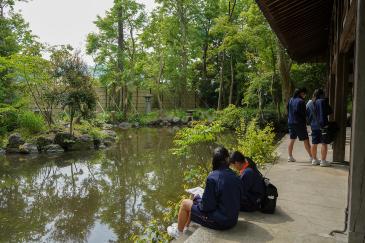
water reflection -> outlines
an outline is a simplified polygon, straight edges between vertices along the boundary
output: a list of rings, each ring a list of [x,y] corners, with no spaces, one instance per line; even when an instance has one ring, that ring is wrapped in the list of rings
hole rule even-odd
[[[141,224],[149,221],[153,217],[162,217],[162,213],[167,206],[167,202],[171,199],[175,199],[182,191],[182,172],[188,164],[170,154],[169,150],[172,145],[172,139],[175,132],[171,129],[144,129],[120,131],[120,142],[110,149],[105,151],[65,154],[60,156],[46,157],[42,156],[34,157],[12,157],[0,158],[0,242],[126,242],[132,233],[139,233]],[[200,155],[209,157],[209,151],[202,151]]]

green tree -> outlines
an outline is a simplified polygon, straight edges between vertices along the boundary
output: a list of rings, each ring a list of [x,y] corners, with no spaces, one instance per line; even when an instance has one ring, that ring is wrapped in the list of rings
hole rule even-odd
[[[54,78],[58,79],[63,87],[60,103],[65,110],[66,107],[69,114],[70,124],[70,134],[73,134],[73,128],[74,118],[78,115],[83,118],[89,118],[95,110],[96,104],[96,94],[92,82],[92,80],[88,72],[88,67],[82,60],[78,52],[74,54],[68,53],[65,51],[57,58],[60,58],[55,69]]]
[[[102,19],[99,15],[95,23],[98,28],[98,32],[89,34],[87,40],[87,53],[92,55],[100,73],[100,79],[103,84],[111,89],[110,98],[110,103],[113,108],[123,111],[125,115],[127,114],[130,100],[130,87],[137,82],[138,77],[136,64],[140,51],[137,33],[141,30],[145,23],[146,17],[144,10],[144,5],[138,3],[134,0],[115,0],[114,5],[110,10],[106,12],[106,16]]]

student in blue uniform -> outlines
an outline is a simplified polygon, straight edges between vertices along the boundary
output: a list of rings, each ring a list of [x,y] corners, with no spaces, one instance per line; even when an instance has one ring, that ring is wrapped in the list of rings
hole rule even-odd
[[[221,230],[229,229],[236,225],[240,208],[240,200],[242,192],[242,186],[239,178],[229,167],[229,155],[228,150],[222,147],[218,147],[214,151],[212,163],[213,170],[207,177],[205,188],[202,198],[195,196],[193,201],[188,199],[182,201],[178,217],[178,223],[168,227],[168,234],[174,238],[178,238],[183,231],[189,224],[191,220],[201,225],[212,229]]]
[[[313,159],[312,161],[312,165],[319,165],[323,167],[330,166],[330,162],[326,160],[328,150],[328,146],[329,142],[325,140],[322,133],[321,128],[322,128],[329,124],[328,117],[333,111],[329,104],[328,99],[325,98],[325,92],[321,89],[315,89],[312,100],[308,102],[307,107],[307,116],[310,123],[311,128],[312,132],[312,145],[311,150]],[[318,144],[321,144],[321,159],[320,162],[317,158],[317,150]]]
[[[293,150],[295,141],[298,137],[300,141],[304,141],[304,146],[309,156],[309,161],[312,162],[312,157],[311,155],[309,139],[306,124],[306,105],[304,99],[306,95],[306,88],[296,89],[292,97],[289,101],[287,106],[288,116],[288,124],[290,137],[290,141],[288,147],[288,152],[289,156],[288,158],[288,162],[294,162],[296,161],[293,156]]]
[[[243,188],[243,192],[241,197],[240,210],[243,211],[250,212],[255,211],[260,209],[260,204],[265,194],[265,186],[264,181],[262,175],[257,168],[255,162],[238,151],[236,151],[231,154],[230,158],[230,162],[240,173],[240,177],[242,184]]]

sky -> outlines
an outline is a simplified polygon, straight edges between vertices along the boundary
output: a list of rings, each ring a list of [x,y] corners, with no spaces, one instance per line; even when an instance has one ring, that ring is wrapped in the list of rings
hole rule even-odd
[[[18,3],[16,9],[20,11],[25,19],[30,25],[32,32],[39,37],[41,41],[53,45],[71,44],[75,48],[84,50],[86,38],[87,34],[97,30],[93,23],[98,15],[104,16],[105,11],[111,8],[113,4],[113,0],[33,0],[26,3]],[[146,10],[151,11],[155,5],[154,0],[140,0],[138,1],[146,5]],[[89,64],[92,58],[84,56]]]

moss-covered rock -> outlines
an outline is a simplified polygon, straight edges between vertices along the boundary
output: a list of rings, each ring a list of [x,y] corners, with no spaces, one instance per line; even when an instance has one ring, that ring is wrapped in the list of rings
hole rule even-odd
[[[6,147],[6,153],[20,153],[19,146],[24,144],[25,142],[19,133],[14,133],[10,135],[8,139],[8,143]]]
[[[53,134],[46,134],[48,135],[43,135],[39,137],[36,139],[36,143],[38,150],[42,152],[46,146],[53,144],[55,139],[55,135]]]
[[[59,132],[61,133],[57,133],[55,136],[54,142],[62,147],[65,151],[69,151],[70,149],[76,141],[76,137],[72,135],[69,133],[63,132]]]
[[[45,146],[43,151],[46,153],[50,154],[57,153],[63,153],[64,151],[64,150],[60,145],[56,144],[50,144]]]
[[[38,150],[37,145],[29,143],[25,143],[19,146],[19,152],[23,154],[34,154],[38,153]]]

